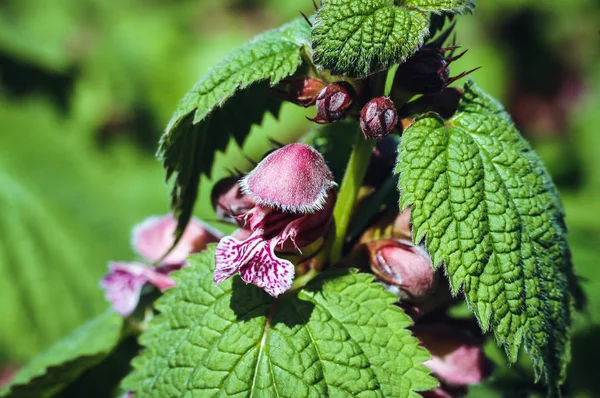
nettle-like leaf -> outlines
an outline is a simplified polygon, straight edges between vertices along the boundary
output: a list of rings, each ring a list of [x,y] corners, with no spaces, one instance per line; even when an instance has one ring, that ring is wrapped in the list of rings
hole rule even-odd
[[[405,7],[412,7],[437,14],[448,13],[456,13],[460,14],[471,13],[474,11],[476,4],[474,0],[403,0],[399,2]]]
[[[469,81],[465,87],[464,95],[456,115],[446,121],[434,114],[428,114],[418,120],[405,131],[401,140],[397,169],[402,209],[411,205],[414,241],[425,240],[435,265],[444,264],[454,291],[464,290],[467,302],[478,318],[483,330],[493,329],[498,342],[504,345],[510,361],[514,363],[522,342],[532,358],[537,378],[544,375],[552,393],[558,394],[558,386],[564,379],[570,348],[570,330],[573,302],[571,291],[578,289],[566,241],[562,208],[551,180],[538,157],[518,132],[500,104]]]
[[[35,398],[54,396],[85,371],[102,361],[116,347],[120,340],[123,323],[123,319],[112,311],[107,311],[79,328],[70,335],[59,341],[31,360],[15,377],[11,382],[0,391],[0,396],[4,397]]]
[[[161,313],[151,322],[149,330],[139,340],[147,348],[133,362],[134,372],[124,380],[124,387],[145,396],[167,397],[178,396],[295,396],[299,397],[356,396],[418,397],[416,391],[432,389],[437,384],[422,364],[429,356],[407,329],[412,322],[395,304],[397,298],[374,283],[371,276],[349,271],[332,271],[318,278],[296,293],[274,299],[253,285],[245,285],[238,276],[217,286],[213,282],[214,260],[214,245],[203,253],[190,257],[191,266],[175,274],[179,286],[168,291],[156,304]]]
[[[191,216],[194,204],[198,194],[198,184],[202,174],[209,176],[216,151],[224,150],[230,139],[234,138],[239,145],[243,143],[253,124],[260,124],[266,111],[277,115],[282,101],[269,94],[268,88],[296,71],[302,63],[301,51],[309,44],[310,28],[306,21],[300,18],[277,29],[266,32],[234,51],[219,63],[191,89],[181,101],[176,112],[169,123],[159,145],[158,156],[162,161],[167,173],[167,180],[176,173],[172,194],[172,208],[178,219],[178,235],[180,235]]]
[[[430,12],[437,13],[459,13],[472,12],[474,5],[470,0],[407,0],[396,2],[392,0],[327,0],[317,13],[312,33],[313,60],[320,68],[329,69],[335,74],[357,77],[363,77],[387,68],[394,64],[402,62],[420,48],[429,33]]]

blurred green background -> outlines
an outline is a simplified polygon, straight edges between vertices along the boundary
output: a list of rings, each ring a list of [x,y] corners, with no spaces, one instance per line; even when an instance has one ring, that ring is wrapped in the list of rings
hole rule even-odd
[[[310,0],[298,2],[273,0],[0,0],[0,367],[18,366],[45,346],[106,306],[98,284],[109,260],[136,258],[129,245],[129,228],[149,215],[167,213],[169,200],[162,167],[153,157],[159,135],[183,94],[223,55],[255,34],[298,16],[300,11],[313,12]],[[561,191],[568,215],[569,237],[575,262],[589,298],[588,312],[578,315],[570,378],[566,388],[569,396],[600,396],[599,360],[600,352],[600,216],[600,0],[547,1],[519,0],[481,1],[474,16],[460,16],[457,28],[458,43],[471,51],[452,66],[453,74],[482,65],[472,76],[485,89],[503,101],[526,136],[544,158]],[[267,139],[298,136],[309,127],[304,110],[286,104],[279,122],[267,115],[263,128],[256,128],[242,150],[232,144],[225,155],[218,156],[213,177],[220,178],[234,168],[246,169],[251,165],[242,154],[257,160],[270,144]],[[500,367],[495,380],[471,391],[471,396],[501,396],[496,387],[504,390],[504,396],[525,396],[534,389],[526,362],[510,372],[501,366],[501,357],[491,350]],[[210,221],[213,216],[205,187],[196,214]]]

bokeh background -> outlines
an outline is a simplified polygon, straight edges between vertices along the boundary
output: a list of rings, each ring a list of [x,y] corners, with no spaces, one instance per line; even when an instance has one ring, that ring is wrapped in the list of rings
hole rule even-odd
[[[154,157],[159,136],[183,94],[222,56],[260,31],[277,26],[300,14],[313,12],[310,0],[0,0],[0,370],[0,378],[55,340],[107,307],[97,283],[105,272],[107,260],[134,260],[129,234],[131,227],[150,215],[167,213],[169,200],[162,167]],[[600,115],[600,0],[496,0],[479,2],[474,16],[460,16],[457,28],[458,43],[471,51],[452,66],[453,75],[477,66],[483,67],[471,76],[485,89],[503,101],[521,130],[543,157],[563,196],[574,259],[589,299],[588,310],[577,317],[567,395],[575,397],[600,397]],[[267,115],[263,127],[255,128],[243,149],[231,144],[226,154],[217,156],[213,177],[220,178],[234,168],[245,169],[270,145],[266,137],[299,137],[309,126],[305,110],[286,104],[279,121]],[[499,365],[494,380],[471,390],[470,396],[512,397],[540,395],[541,390],[531,384],[531,371],[525,359],[512,369],[506,368],[501,354],[490,343],[489,352]],[[208,181],[203,181],[202,197],[195,214],[209,221],[214,218],[208,202]]]

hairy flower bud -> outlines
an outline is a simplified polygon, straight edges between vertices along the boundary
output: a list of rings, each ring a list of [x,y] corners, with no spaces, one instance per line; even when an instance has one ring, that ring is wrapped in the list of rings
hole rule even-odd
[[[421,247],[413,245],[410,241],[403,240],[383,239],[366,244],[370,255],[371,268],[375,275],[390,286],[397,288],[400,298],[413,302],[419,302],[425,300],[433,294],[438,284],[438,275],[434,269],[428,255]]]
[[[326,87],[326,83],[322,80],[306,76],[297,78],[285,79],[280,82],[288,87],[287,91],[276,91],[276,94],[283,99],[304,107],[313,106],[320,92]]]
[[[440,323],[442,324],[427,324],[414,326],[413,333],[431,354],[432,358],[424,363],[443,384],[456,387],[465,386],[478,383],[490,376],[493,366],[490,360],[485,356],[482,346],[482,339],[472,335],[469,331],[454,325]]]
[[[393,103],[389,97],[382,96],[373,99],[366,104],[362,109],[360,119],[360,127],[366,139],[373,139],[380,140],[389,134],[396,125],[398,121],[398,117],[396,109]]]
[[[344,82],[339,82],[335,83],[332,83],[325,87],[318,95],[316,99],[317,117],[308,120],[323,124],[335,122],[345,118],[353,103],[353,97],[355,96],[355,92],[351,84]]]
[[[252,197],[258,204],[279,210],[294,213],[311,213],[324,208],[329,188],[336,186],[331,172],[325,163],[324,159],[320,153],[308,145],[301,143],[294,143],[274,151],[262,160],[257,167],[239,182],[243,193]]]

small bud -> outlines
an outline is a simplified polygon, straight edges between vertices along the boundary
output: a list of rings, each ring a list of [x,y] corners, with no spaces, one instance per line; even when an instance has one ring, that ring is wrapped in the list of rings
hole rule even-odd
[[[383,239],[366,244],[370,255],[371,268],[375,275],[384,282],[399,289],[399,298],[413,302],[420,302],[428,298],[435,292],[438,282],[437,274],[428,255],[421,247],[413,245],[410,241],[401,240]]]
[[[240,182],[240,186],[244,194],[249,195],[260,205],[287,212],[296,213],[311,213],[323,209],[326,204],[329,188],[336,186],[332,174],[320,153],[308,145],[300,143],[294,143],[283,147],[273,152],[266,157],[246,176]]]
[[[389,97],[377,97],[368,102],[362,109],[360,119],[360,123],[361,129],[366,139],[373,139],[380,140],[389,134],[396,125],[398,121],[398,117],[396,109]]]
[[[286,100],[301,106],[306,107],[314,105],[320,92],[326,87],[326,83],[322,80],[310,77],[300,77],[298,78],[286,79],[280,82],[288,86],[288,91],[276,91],[277,95]]]
[[[422,344],[431,354],[432,358],[424,363],[443,384],[459,387],[479,383],[489,376],[493,369],[493,365],[483,352],[482,339],[472,335],[468,331],[454,325],[442,324],[427,324],[414,327],[413,334],[420,340]]]
[[[317,117],[308,120],[323,124],[335,122],[345,118],[352,105],[355,92],[352,86],[346,82],[338,82],[327,85],[319,94],[316,99]]]

